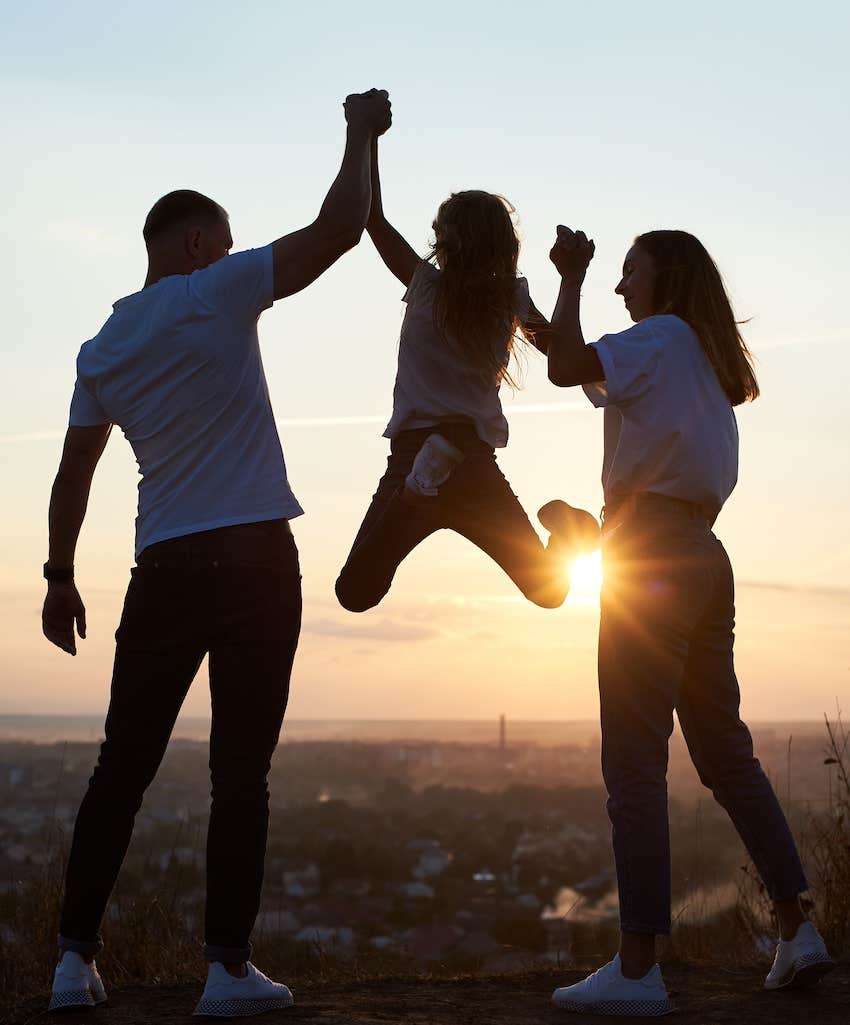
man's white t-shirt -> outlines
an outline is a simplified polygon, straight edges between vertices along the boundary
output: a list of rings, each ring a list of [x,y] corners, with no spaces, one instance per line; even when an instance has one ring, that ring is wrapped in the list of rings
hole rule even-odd
[[[141,474],[135,548],[136,556],[155,542],[225,526],[299,516],[303,511],[291,491],[267,387],[258,343],[257,319],[273,302],[273,249],[269,246],[230,255],[193,274],[169,276],[115,303],[112,314],[97,335],[82,346],[77,361],[77,378],[69,416],[71,427],[117,423],[132,446]]]
[[[425,260],[419,263],[403,299],[407,305],[400,336],[397,374],[394,389],[392,415],[383,436],[391,439],[404,430],[432,426],[441,421],[472,423],[481,439],[495,448],[506,446],[508,438],[508,425],[501,406],[498,382],[488,380],[458,352],[455,347],[440,336],[433,319],[433,290],[441,272]],[[518,278],[516,286],[519,316],[522,321],[527,318],[530,302],[526,278]],[[507,361],[507,339],[504,353]]]
[[[673,314],[648,317],[621,333],[606,335],[594,344],[605,374],[605,381],[583,386],[593,405],[604,408],[604,454],[602,480],[606,505],[615,505],[635,492],[653,492],[704,505],[718,512],[735,487],[738,470],[738,430],[732,406],[693,328]]]

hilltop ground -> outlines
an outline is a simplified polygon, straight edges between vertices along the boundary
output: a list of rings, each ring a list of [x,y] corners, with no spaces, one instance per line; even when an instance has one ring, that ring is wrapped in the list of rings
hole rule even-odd
[[[370,980],[342,985],[303,986],[295,991],[296,1006],[286,1011],[270,1013],[259,1019],[267,1025],[303,1025],[385,1025],[404,1022],[413,1025],[553,1025],[557,1022],[588,1023],[607,1020],[560,1012],[548,1002],[554,986],[579,981],[580,973],[549,970],[516,976],[446,980]],[[665,969],[666,981],[678,1011],[669,1021],[682,1025],[846,1025],[850,1018],[850,969],[842,966],[813,990],[795,993],[766,993],[761,989],[762,973],[748,969],[739,971],[679,966]],[[110,1004],[94,1012],[48,1015],[45,1011],[46,999],[30,1001],[4,1020],[6,1025],[87,1023],[94,1025],[187,1025],[199,993],[198,986],[135,987],[111,994]]]

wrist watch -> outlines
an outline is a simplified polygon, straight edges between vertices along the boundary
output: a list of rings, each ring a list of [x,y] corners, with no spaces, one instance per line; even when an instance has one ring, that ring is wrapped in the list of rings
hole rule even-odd
[[[74,569],[72,565],[70,568],[61,568],[51,567],[47,561],[43,568],[43,573],[44,579],[51,583],[67,583],[74,581]]]

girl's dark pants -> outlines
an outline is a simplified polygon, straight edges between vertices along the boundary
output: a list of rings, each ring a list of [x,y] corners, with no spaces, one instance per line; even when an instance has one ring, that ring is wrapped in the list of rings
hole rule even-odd
[[[99,759],[77,817],[68,867],[59,946],[85,955],[96,953],[101,944],[98,929],[132,834],[135,816],[160,764],[181,705],[204,657],[208,654],[212,713],[210,748],[212,799],[207,842],[206,958],[228,962],[246,961],[250,953],[249,937],[259,907],[268,825],[267,776],[287,703],[290,674],[300,629],[301,593],[297,548],[286,520],[215,529],[151,545],[142,552],[132,574],[118,631],[110,702]]]
[[[392,440],[389,462],[336,583],[336,593],[341,604],[350,611],[362,612],[378,604],[389,590],[398,566],[419,543],[439,529],[451,529],[467,538],[498,563],[527,598],[541,606],[554,608],[562,604],[568,588],[568,576],[563,557],[555,550],[544,547],[515,494],[498,467],[493,448],[480,439],[472,425],[446,422],[434,426],[402,432]],[[464,452],[466,458],[453,471],[437,496],[423,500],[418,509],[401,500],[400,493],[418,451],[432,432],[440,434]]]
[[[699,507],[660,496],[644,494],[621,522],[607,517],[603,532],[604,582],[601,601],[599,653],[603,773],[608,790],[623,931],[662,934],[670,931],[670,862],[666,772],[674,708],[699,777],[730,816],[773,900],[789,899],[808,888],[794,840],[771,785],[754,754],[751,735],[739,715],[740,694],[733,663],[734,587],[730,560]]]

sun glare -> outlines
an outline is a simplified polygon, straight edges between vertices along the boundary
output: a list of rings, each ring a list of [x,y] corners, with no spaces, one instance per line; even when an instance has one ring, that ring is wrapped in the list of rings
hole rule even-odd
[[[589,605],[598,604],[602,581],[602,568],[601,553],[598,551],[591,554],[580,556],[571,563],[571,586],[567,601],[572,604]]]

